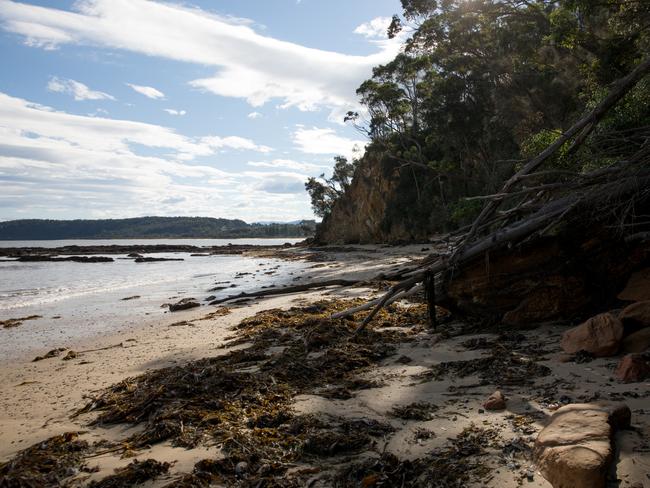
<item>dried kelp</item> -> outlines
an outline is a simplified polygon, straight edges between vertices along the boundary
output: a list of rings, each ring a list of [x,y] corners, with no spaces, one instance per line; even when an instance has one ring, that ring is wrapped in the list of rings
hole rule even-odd
[[[79,433],[70,432],[47,439],[32,446],[20,452],[9,461],[0,465],[0,488],[43,488],[60,486],[62,480],[75,474],[81,469],[84,463],[84,455],[90,450],[87,442],[78,439]]]
[[[88,484],[89,488],[117,488],[130,487],[153,479],[162,474],[166,473],[170,467],[169,463],[161,463],[152,459],[141,461],[135,460],[125,467],[116,469],[114,474],[106,477],[99,481],[95,481]]]

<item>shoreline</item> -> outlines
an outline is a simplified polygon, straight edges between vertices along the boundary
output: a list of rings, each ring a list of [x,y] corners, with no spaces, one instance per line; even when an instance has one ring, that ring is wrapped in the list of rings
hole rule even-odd
[[[465,330],[465,323],[453,322],[436,331],[416,326],[407,315],[392,324],[372,326],[381,332],[407,334],[413,340],[397,341],[394,352],[350,378],[371,386],[338,397],[304,392],[291,398],[290,406],[295,415],[312,415],[358,419],[386,424],[395,432],[378,439],[375,447],[354,457],[362,461],[386,450],[401,459],[417,461],[433,450],[444,448],[474,427],[493,436],[481,449],[487,472],[484,478],[467,486],[514,488],[523,484],[532,488],[550,488],[550,484],[535,470],[527,456],[535,436],[561,402],[591,401],[607,390],[610,400],[624,400],[632,409],[632,423],[637,430],[617,432],[617,474],[624,488],[635,482],[643,482],[650,460],[645,439],[650,438],[649,384],[619,384],[610,379],[617,358],[600,358],[584,364],[561,362],[559,338],[569,324],[547,324],[531,330],[514,330],[502,338],[498,330],[478,331]],[[143,425],[88,426],[97,414],[89,413],[71,420],[70,415],[88,402],[84,395],[98,395],[102,390],[127,378],[169,366],[182,366],[203,358],[223,356],[250,345],[255,336],[249,338],[235,327],[244,319],[265,310],[287,310],[293,307],[311,308],[320,299],[346,299],[377,294],[375,290],[361,287],[344,289],[332,288],[253,300],[244,305],[226,306],[230,313],[218,312],[222,308],[201,308],[170,315],[185,325],[173,326],[168,321],[142,325],[128,331],[74,344],[78,350],[95,349],[66,362],[60,356],[32,364],[29,357],[0,366],[1,411],[0,426],[0,463],[8,459],[18,451],[54,435],[72,431],[88,431],[82,437],[89,441],[120,442],[143,429]],[[336,277],[368,278],[376,275],[377,268],[396,267],[421,250],[420,245],[401,248],[357,247],[352,251],[318,251],[306,275],[315,280]],[[221,447],[214,443],[191,449],[174,447],[167,441],[137,451],[134,458],[122,458],[115,451],[91,458],[89,465],[100,469],[88,479],[98,480],[133,461],[152,458],[162,462],[174,462],[169,473],[147,484],[150,488],[162,487],[191,470],[199,460],[221,458]],[[516,366],[503,364],[517,374],[515,382],[504,382],[502,375],[510,370],[490,369],[488,379],[482,381],[483,367],[462,378],[442,368],[440,377],[433,373],[439,366],[460,361],[470,365],[493,354],[506,354],[515,351],[547,370],[549,374],[521,376]],[[508,401],[504,411],[484,411],[482,404],[497,387],[502,389]],[[418,409],[417,405],[432,405],[430,416],[399,418],[390,414],[397,407]],[[319,470],[337,469],[344,459],[338,457],[322,459]],[[272,347],[265,354],[282,358],[282,346]],[[488,349],[493,342],[501,345],[498,353]],[[301,464],[297,465],[295,475],[299,477]],[[122,342],[122,347],[106,348]]]

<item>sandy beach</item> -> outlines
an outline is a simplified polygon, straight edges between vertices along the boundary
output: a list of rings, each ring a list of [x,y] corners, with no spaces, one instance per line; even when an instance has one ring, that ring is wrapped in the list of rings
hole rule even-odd
[[[317,464],[310,486],[331,486],[327,478],[317,479],[329,470],[388,452],[403,460],[417,460],[433,450],[445,449],[470,429],[482,429],[480,460],[486,466],[479,479],[468,481],[466,486],[513,487],[517,486],[550,487],[531,461],[531,445],[550,415],[562,404],[604,400],[624,401],[632,411],[633,429],[617,433],[617,457],[615,477],[621,486],[649,486],[650,460],[649,383],[620,384],[611,377],[618,358],[603,358],[584,363],[561,363],[560,335],[571,324],[549,324],[528,330],[472,330],[454,320],[434,330],[406,322],[386,327],[380,322],[374,325],[378,330],[397,331],[409,340],[396,342],[394,352],[354,374],[373,387],[353,391],[348,398],[303,393],[290,398],[294,415],[315,414],[376,421],[389,426],[393,430],[375,439],[370,449],[295,465],[296,479],[305,481],[304,469]],[[126,424],[89,426],[97,412],[70,417],[104,389],[126,378],[169,366],[181,366],[197,359],[226,355],[249,344],[246,340],[234,341],[243,332],[235,327],[244,319],[266,310],[308,307],[319,300],[336,300],[375,295],[377,290],[362,288],[333,288],[270,298],[225,308],[206,307],[170,314],[162,320],[133,327],[119,333],[69,345],[77,357],[64,361],[67,350],[59,356],[32,363],[33,354],[0,365],[0,461],[5,462],[21,450],[50,437],[67,432],[84,432],[80,437],[87,441],[119,443],[143,428]],[[224,457],[217,442],[207,442],[193,448],[174,447],[167,441],[137,450],[134,457],[123,457],[121,449],[108,449],[85,460],[91,472],[70,474],[78,487],[100,479],[140,458],[172,463],[169,471],[144,485],[151,487],[164,486],[191,472],[196,462]],[[313,280],[337,278],[366,279],[376,275],[378,269],[396,268],[420,251],[423,246],[389,247],[364,246],[351,252],[339,249],[312,253],[307,275]],[[464,375],[438,366],[456,362],[470,362],[497,355],[508,357],[516,352],[523,364],[535,364],[522,375],[515,363],[496,363],[495,369],[479,368]],[[498,388],[507,398],[507,409],[495,412],[485,411],[482,404]],[[396,407],[410,407],[413,412],[395,416]],[[268,349],[266,355],[282,355],[282,349]],[[496,341],[502,349],[495,352]]]

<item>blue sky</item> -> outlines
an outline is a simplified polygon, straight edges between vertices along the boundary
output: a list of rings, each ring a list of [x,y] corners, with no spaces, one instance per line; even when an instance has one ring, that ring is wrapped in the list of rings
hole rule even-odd
[[[389,18],[400,10],[399,0],[315,0],[159,1],[133,0],[27,1],[0,0],[0,54],[4,68],[0,73],[0,220],[27,218],[117,218],[150,215],[192,215],[282,221],[313,217],[303,183],[308,176],[330,171],[334,154],[350,156],[366,144],[361,134],[341,122],[345,111],[358,109],[355,88],[371,74],[372,66],[390,61],[399,50],[399,40],[387,41],[385,31]]]

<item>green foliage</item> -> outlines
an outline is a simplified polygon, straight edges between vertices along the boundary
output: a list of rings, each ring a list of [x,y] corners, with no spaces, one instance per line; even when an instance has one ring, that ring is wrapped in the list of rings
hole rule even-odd
[[[483,206],[483,202],[476,200],[460,200],[451,205],[450,220],[452,223],[459,227],[470,224],[479,214]]]
[[[349,188],[353,175],[358,163],[355,159],[350,163],[344,156],[336,156],[331,178],[326,178],[325,174],[321,174],[319,178],[310,177],[305,184],[306,191],[309,193],[314,214],[322,218],[326,217],[331,211],[336,202]]]

